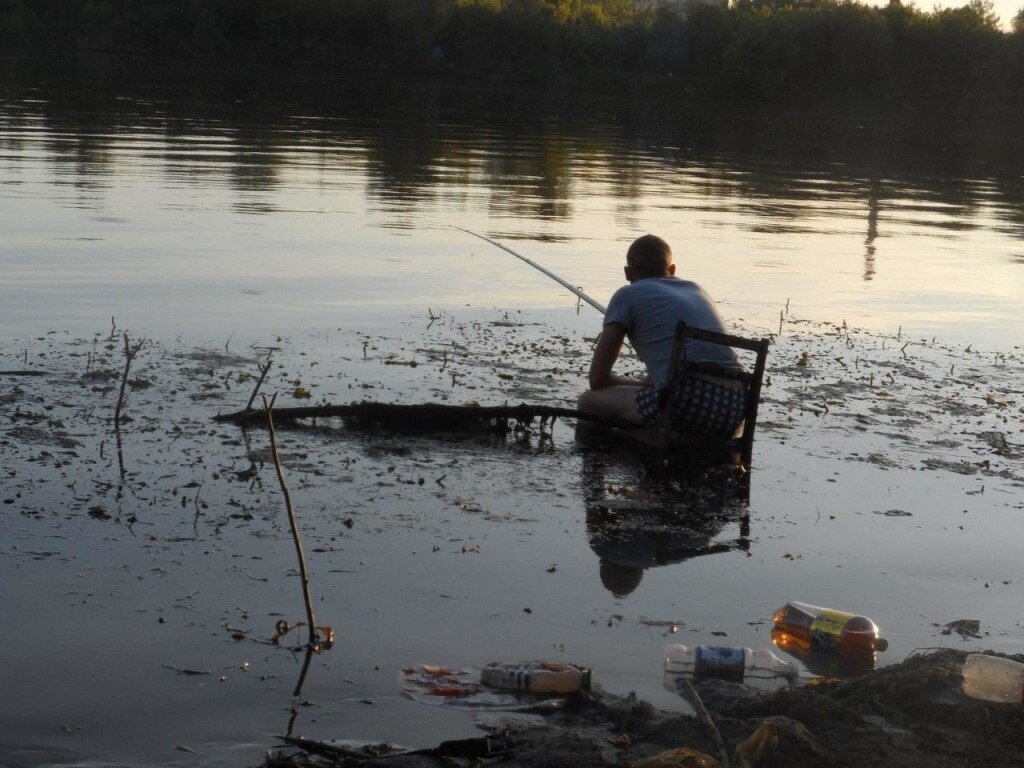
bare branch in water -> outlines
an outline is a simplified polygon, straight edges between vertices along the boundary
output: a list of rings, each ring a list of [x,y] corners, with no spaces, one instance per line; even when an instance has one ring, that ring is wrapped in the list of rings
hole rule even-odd
[[[273,421],[273,406],[276,399],[276,393],[269,401],[266,396],[262,396],[263,410],[270,438],[271,452],[275,468],[284,499],[298,560],[304,600],[307,616],[309,631],[309,647],[317,647],[316,625],[313,610],[309,584],[309,578],[299,533],[289,491],[285,479],[277,448],[275,431]]]

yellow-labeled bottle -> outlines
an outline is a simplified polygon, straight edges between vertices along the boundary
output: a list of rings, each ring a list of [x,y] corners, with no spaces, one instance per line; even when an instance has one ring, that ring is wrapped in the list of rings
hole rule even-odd
[[[851,656],[869,654],[887,649],[889,643],[879,636],[879,627],[867,617],[798,602],[791,602],[775,611],[774,618],[775,629],[808,643],[811,651],[820,653],[825,652]]]

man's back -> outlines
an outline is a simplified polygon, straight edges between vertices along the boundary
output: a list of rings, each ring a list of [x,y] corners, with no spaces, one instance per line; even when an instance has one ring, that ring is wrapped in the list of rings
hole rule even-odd
[[[638,355],[645,363],[656,388],[663,388],[667,383],[678,322],[683,321],[690,325],[718,332],[725,332],[723,321],[708,294],[696,283],[671,276],[643,278],[621,288],[612,296],[605,317],[605,324],[618,323],[624,326]],[[689,339],[686,349],[686,356],[690,361],[713,363],[729,368],[740,367],[735,354],[730,348]]]

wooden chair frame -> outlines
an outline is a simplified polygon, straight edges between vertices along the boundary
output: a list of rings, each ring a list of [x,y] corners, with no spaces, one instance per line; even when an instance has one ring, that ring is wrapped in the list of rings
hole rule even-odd
[[[743,466],[749,467],[751,462],[753,442],[759,403],[769,344],[767,337],[757,340],[706,330],[680,321],[677,326],[671,369],[667,388],[668,400],[663,404],[661,430],[663,444],[667,449],[679,444],[704,449],[720,449],[738,456]],[[675,384],[683,376],[691,372],[704,373],[720,377],[738,380],[745,386],[747,397],[747,408],[738,434],[730,438],[712,438],[702,435],[692,435],[673,429],[669,415],[674,411],[672,400]],[[750,351],[756,353],[756,361],[752,372],[727,368],[712,364],[687,361],[685,354],[686,339],[692,339]]]

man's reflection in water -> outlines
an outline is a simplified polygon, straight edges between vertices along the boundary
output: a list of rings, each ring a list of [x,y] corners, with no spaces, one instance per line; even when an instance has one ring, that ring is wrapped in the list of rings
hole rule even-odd
[[[613,446],[588,429],[576,433],[582,451],[582,484],[586,509],[586,525],[589,544],[600,560],[599,571],[601,582],[616,597],[628,596],[640,585],[645,569],[680,563],[695,557],[749,548],[749,475],[739,474],[731,467],[690,464],[669,469],[655,462],[645,462],[623,446]],[[725,531],[732,526],[738,527],[738,536],[729,540]]]

